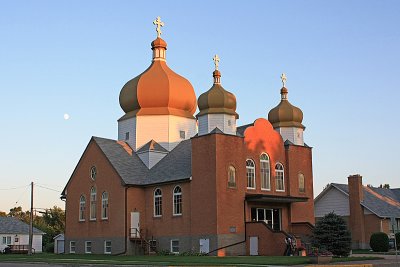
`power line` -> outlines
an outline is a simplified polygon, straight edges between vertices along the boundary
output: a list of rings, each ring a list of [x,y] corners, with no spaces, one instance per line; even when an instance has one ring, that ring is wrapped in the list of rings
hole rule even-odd
[[[60,193],[62,192],[59,190],[54,189],[44,186],[41,185],[36,183],[35,185],[38,187],[53,191]]]
[[[9,188],[0,188],[0,190],[7,191],[5,190],[9,191],[7,190],[12,190],[24,188],[30,186],[29,184],[27,185],[21,186]]]

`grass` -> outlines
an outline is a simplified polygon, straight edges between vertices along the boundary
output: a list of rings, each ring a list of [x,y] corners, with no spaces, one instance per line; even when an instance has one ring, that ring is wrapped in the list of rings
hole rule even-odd
[[[395,251],[393,250],[391,250],[387,252],[375,252],[369,249],[355,249],[357,250],[352,250],[352,253],[355,254],[374,254],[391,255],[395,255]],[[398,254],[400,254],[399,250],[398,249]]]
[[[274,265],[288,265],[311,264],[309,257],[264,256],[249,256],[227,257],[199,256],[122,256],[100,255],[78,255],[68,254],[64,255],[56,254],[49,254],[43,253],[30,256],[26,255],[20,255],[12,254],[0,255],[0,262],[33,262],[56,263],[92,264],[113,265],[163,265],[176,266],[180,265],[193,266],[208,266],[212,265],[229,266],[251,266]],[[352,257],[350,258],[334,258],[333,262],[370,260],[375,259],[381,259],[376,257]]]

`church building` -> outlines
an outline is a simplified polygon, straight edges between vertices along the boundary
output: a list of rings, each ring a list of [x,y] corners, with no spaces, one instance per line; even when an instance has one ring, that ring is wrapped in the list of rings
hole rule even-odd
[[[301,239],[310,234],[314,223],[312,148],[305,144],[303,138],[303,112],[289,102],[285,74],[281,75],[283,86],[280,90],[280,103],[268,113],[268,118],[259,118],[250,124],[238,126],[237,98],[222,86],[218,55],[214,55],[213,85],[196,99],[195,92],[190,82],[169,68],[166,61],[167,43],[161,37],[161,21],[159,17],[154,21],[158,37],[151,43],[152,63],[145,71],[126,83],[120,91],[119,101],[124,114],[118,121],[118,140],[98,137],[92,137],[64,189],[61,197],[66,200],[65,252],[81,254],[144,254],[165,251],[178,254],[186,252],[205,253],[211,255],[284,255],[286,236],[293,235]]]

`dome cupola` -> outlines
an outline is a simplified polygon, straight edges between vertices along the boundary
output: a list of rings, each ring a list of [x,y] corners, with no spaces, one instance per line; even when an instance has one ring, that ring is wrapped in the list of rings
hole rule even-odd
[[[305,127],[302,123],[303,117],[303,113],[300,108],[292,105],[288,100],[288,90],[285,86],[286,82],[286,75],[283,73],[281,77],[283,85],[280,92],[281,96],[281,101],[275,108],[271,109],[268,115],[268,121],[272,124],[274,128],[283,127],[293,127],[305,129]]]
[[[164,24],[159,17],[153,23],[156,25],[157,37],[151,44],[153,52],[153,57],[151,65],[141,74],[127,82],[123,87],[120,93],[119,100],[121,107],[128,117],[143,115],[173,115],[192,118],[196,108],[196,97],[193,87],[189,81],[176,73],[169,68],[166,63],[166,57],[167,43],[161,37],[161,28]]]
[[[218,69],[219,58],[216,54],[213,59],[215,63],[215,70],[213,73],[214,82],[212,87],[206,92],[200,95],[198,99],[199,112],[196,117],[206,114],[225,114],[234,115],[237,120],[239,116],[236,112],[236,99],[235,95],[225,90],[222,86],[220,81],[221,73]]]

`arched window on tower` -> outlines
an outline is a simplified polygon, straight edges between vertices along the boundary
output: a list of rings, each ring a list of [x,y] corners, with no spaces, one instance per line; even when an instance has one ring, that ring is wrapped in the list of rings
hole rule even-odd
[[[305,191],[305,178],[303,174],[301,173],[298,174],[299,191],[300,193],[304,193]]]
[[[102,193],[102,219],[108,219],[108,215],[109,211],[108,209],[109,201],[108,193],[106,191]]]
[[[90,191],[90,220],[96,220],[96,188],[94,187],[92,187]]]
[[[276,163],[275,167],[276,187],[276,191],[285,191],[284,182],[284,169],[282,164],[280,163]]]
[[[180,186],[176,186],[173,191],[173,215],[182,215],[182,191]]]
[[[160,188],[157,188],[154,192],[154,217],[161,217],[162,215],[162,192]]]
[[[260,166],[261,184],[261,189],[268,190],[272,189],[271,188],[270,183],[270,165],[269,158],[267,154],[263,153],[260,157]]]
[[[255,165],[253,160],[249,159],[247,160],[246,161],[246,168],[247,184],[247,188],[250,189],[255,189]]]
[[[236,176],[236,171],[234,167],[233,166],[229,166],[228,171],[228,187],[232,187],[232,188],[236,187],[236,179],[235,174]]]
[[[86,199],[84,195],[82,195],[80,196],[79,213],[79,221],[85,221],[85,213],[86,203]]]

